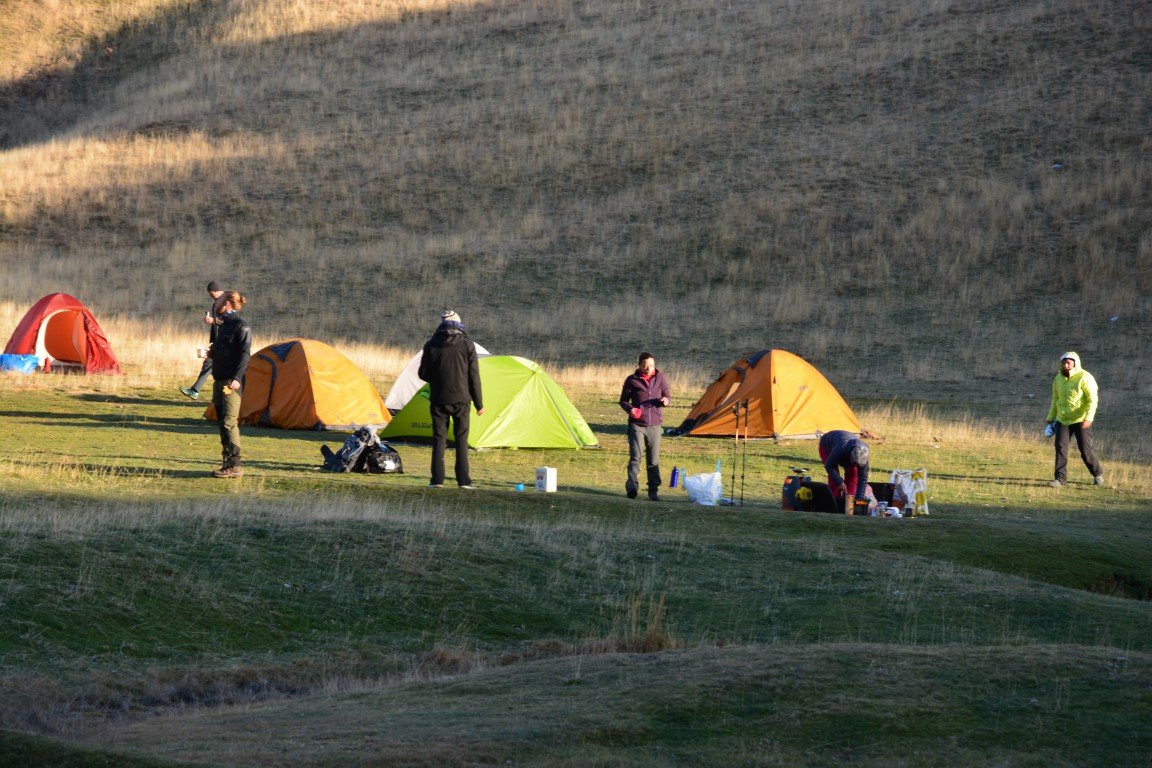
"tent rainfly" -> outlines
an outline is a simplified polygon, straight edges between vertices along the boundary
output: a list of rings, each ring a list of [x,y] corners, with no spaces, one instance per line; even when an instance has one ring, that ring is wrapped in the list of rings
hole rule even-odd
[[[243,384],[239,420],[241,424],[303,430],[353,430],[363,426],[380,426],[388,423],[391,418],[378,392],[362,371],[338,351],[319,341],[298,338],[282,341],[265,347],[252,355]],[[214,406],[209,406],[204,415],[209,421],[217,418]]]
[[[798,356],[783,350],[764,350],[736,362],[721,374],[696,403],[674,434],[692,436],[734,436],[736,431],[735,405],[747,401],[747,414],[740,408],[740,431],[751,438],[814,438],[833,430],[862,431],[860,422],[835,388],[814,366]]]
[[[119,374],[121,371],[111,346],[91,311],[75,297],[62,293],[54,293],[40,299],[24,315],[5,348],[4,354],[37,356],[40,365],[46,370],[76,370],[88,373],[102,373]]]
[[[596,438],[581,415],[562,390],[536,362],[515,356],[486,356],[478,360],[483,393],[484,415],[472,413],[469,435],[469,447],[473,449],[498,448],[558,448],[575,449],[597,445]],[[409,440],[425,442],[432,438],[428,386],[424,385],[414,397],[394,416],[392,421],[379,435],[384,440]]]

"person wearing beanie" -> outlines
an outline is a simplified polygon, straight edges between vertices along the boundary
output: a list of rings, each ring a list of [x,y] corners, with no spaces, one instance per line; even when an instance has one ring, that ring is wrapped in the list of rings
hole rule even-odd
[[[459,487],[469,489],[473,487],[470,474],[468,437],[471,411],[474,404],[477,415],[483,415],[484,411],[477,352],[474,344],[469,338],[458,314],[450,308],[440,313],[441,321],[433,335],[424,346],[418,372],[419,378],[428,382],[433,439],[430,488],[442,488],[445,480],[445,458],[449,422],[452,426],[455,446],[455,478]]]
[[[1092,475],[1094,485],[1104,485],[1103,470],[1094,452],[1090,430],[1093,424],[1099,401],[1097,384],[1093,376],[1081,367],[1080,358],[1076,352],[1070,351],[1061,356],[1058,372],[1053,380],[1051,402],[1046,421],[1055,438],[1055,464],[1054,479],[1047,484],[1055,489],[1062,487],[1067,483],[1067,458],[1071,437],[1075,436],[1082,460]]]
[[[207,285],[207,291],[213,302],[203,318],[203,323],[210,325],[209,336],[209,348],[216,338],[219,318],[222,307],[222,297],[225,291],[217,280],[211,280]],[[194,400],[199,399],[201,389],[210,377],[212,369],[212,360],[205,355],[198,377],[191,387],[181,387],[179,391],[186,396]]]
[[[639,484],[639,470],[642,451],[646,460],[646,481],[648,497],[650,501],[659,501],[658,490],[662,483],[659,462],[659,456],[663,419],[663,408],[670,404],[670,385],[664,373],[658,369],[653,354],[644,351],[638,357],[636,371],[627,377],[623,385],[619,401],[621,408],[629,415],[628,426],[629,459],[625,487],[627,498],[634,499],[638,496]]]

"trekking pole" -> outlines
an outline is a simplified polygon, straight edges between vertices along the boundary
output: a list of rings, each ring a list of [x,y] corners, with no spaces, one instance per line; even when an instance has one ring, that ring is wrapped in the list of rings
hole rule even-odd
[[[739,426],[740,403],[738,401],[733,408],[736,419],[736,424],[734,442],[734,448],[732,464],[731,496],[729,506],[735,506],[736,474],[736,463],[738,459],[739,441],[739,437],[740,433]]]
[[[745,417],[744,426],[744,431],[743,454],[741,464],[740,504],[741,508],[743,505],[745,484],[749,420],[749,400],[745,399],[744,404]]]

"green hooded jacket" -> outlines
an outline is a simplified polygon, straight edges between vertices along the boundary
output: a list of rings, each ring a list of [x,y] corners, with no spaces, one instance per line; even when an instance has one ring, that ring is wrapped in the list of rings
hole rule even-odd
[[[1098,388],[1094,377],[1081,367],[1077,352],[1070,351],[1061,356],[1061,367],[1063,359],[1072,359],[1074,364],[1069,376],[1065,377],[1061,370],[1057,373],[1052,385],[1052,398],[1047,421],[1057,420],[1063,424],[1068,425],[1093,420],[1098,406]]]

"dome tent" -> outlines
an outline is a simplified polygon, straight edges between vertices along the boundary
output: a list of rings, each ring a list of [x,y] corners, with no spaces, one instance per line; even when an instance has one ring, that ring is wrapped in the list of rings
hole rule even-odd
[[[735,404],[748,402],[747,415],[740,414],[740,427],[751,438],[813,438],[832,430],[862,431],[860,422],[835,388],[815,367],[795,354],[782,350],[764,350],[735,362],[718,377],[691,409],[684,421],[673,434],[692,436],[734,436],[736,428]]]
[[[24,315],[5,348],[4,354],[36,356],[41,367],[46,369],[80,370],[86,373],[103,373],[120,374],[120,368],[111,346],[92,313],[83,303],[74,297],[63,293],[54,293],[40,299]]]
[[[495,448],[558,448],[575,449],[597,445],[597,441],[584,419],[562,390],[535,362],[516,356],[490,356],[478,358],[485,415],[472,414],[469,435],[469,447],[474,449]],[[428,385],[424,385],[379,435],[383,440],[431,441],[432,435]]]
[[[391,418],[378,392],[362,371],[340,352],[319,341],[298,338],[278,342],[263,348],[252,355],[244,380],[239,418],[240,424],[306,430],[340,430],[387,424]],[[217,419],[214,407],[210,405],[203,416],[210,420]]]

